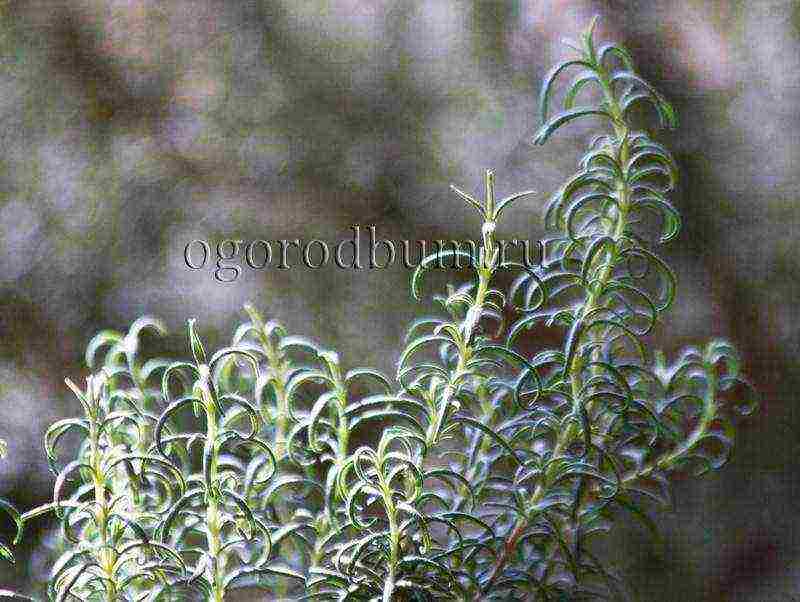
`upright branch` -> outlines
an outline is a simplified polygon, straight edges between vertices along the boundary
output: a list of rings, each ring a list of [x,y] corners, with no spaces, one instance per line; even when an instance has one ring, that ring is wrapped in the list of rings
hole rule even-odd
[[[594,46],[594,21],[582,38],[579,57],[562,62],[547,74],[541,96],[542,126],[533,142],[542,144],[563,125],[590,115],[607,121],[612,132],[597,137],[581,160],[581,170],[554,195],[546,211],[545,261],[534,274],[525,274],[515,282],[511,297],[529,287],[546,290],[547,302],[526,310],[509,330],[508,344],[539,323],[567,328],[562,349],[546,350],[531,358],[518,378],[516,390],[535,425],[511,427],[544,451],[534,454],[514,482],[529,489],[510,516],[516,516],[482,587],[485,593],[493,592],[521,569],[533,577],[533,590],[540,595],[565,590],[572,594],[616,589],[613,578],[589,552],[588,537],[608,529],[609,510],[615,505],[644,516],[631,499],[635,479],[678,464],[676,460],[709,435],[708,424],[718,417],[713,374],[717,360],[690,363],[702,366],[707,376],[702,396],[705,406],[699,425],[678,443],[693,416],[665,410],[679,401],[666,402],[658,393],[671,397],[675,391],[656,386],[658,376],[651,367],[644,339],[673,301],[676,285],[672,271],[650,250],[653,227],[645,218],[652,215],[661,220],[656,242],[665,243],[677,236],[681,217],[668,198],[677,181],[677,171],[670,153],[646,133],[634,130],[628,114],[637,102],[654,106],[663,126],[676,126],[674,110],[655,89],[636,74],[630,54],[619,45]],[[557,79],[572,68],[580,69],[566,90],[562,111],[551,117],[548,112]],[[521,566],[509,566],[522,545],[534,551],[538,545],[545,555]],[[632,459],[648,457],[666,448],[661,457],[644,467],[636,466],[624,474]],[[597,104],[573,105],[592,91]],[[728,358],[736,353],[727,345],[722,345]],[[685,377],[685,367],[675,370]]]
[[[154,446],[158,453],[184,474],[189,487],[159,523],[156,531],[161,542],[175,550],[188,567],[188,574],[174,584],[198,590],[208,602],[221,602],[230,589],[271,573],[299,579],[297,574],[274,560],[272,553],[272,534],[278,526],[267,524],[253,506],[253,489],[262,488],[272,480],[276,467],[276,459],[269,444],[260,438],[261,413],[247,393],[236,390],[240,383],[252,383],[258,380],[258,360],[244,348],[228,347],[208,356],[194,326],[194,320],[190,320],[188,330],[193,362],[175,362],[167,368],[163,377],[163,396],[169,403],[159,418],[154,435]],[[185,432],[177,428],[181,414],[185,415],[188,409],[205,422],[205,429]],[[200,536],[204,543],[199,549],[195,542]],[[244,372],[246,377],[236,377],[238,372]]]
[[[67,383],[80,403],[84,413],[82,418],[67,418],[54,423],[45,434],[44,447],[51,467],[57,476],[51,503],[27,512],[21,517],[22,524],[52,511],[61,518],[63,535],[69,546],[53,568],[49,586],[49,594],[57,600],[80,598],[115,601],[139,591],[147,591],[159,585],[164,574],[182,568],[181,560],[169,549],[149,539],[147,517],[136,506],[139,491],[133,489],[132,483],[159,483],[168,503],[185,485],[181,474],[161,458],[137,451],[137,439],[141,435],[137,419],[139,412],[113,390],[107,372],[102,371],[87,378],[86,389],[82,390],[67,378]],[[70,431],[84,436],[75,458],[61,467],[58,463],[58,449]],[[69,482],[77,477],[78,486],[66,496]]]

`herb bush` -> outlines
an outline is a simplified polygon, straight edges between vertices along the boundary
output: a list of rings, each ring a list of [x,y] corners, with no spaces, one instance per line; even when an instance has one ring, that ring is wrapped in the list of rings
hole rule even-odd
[[[645,343],[676,293],[674,274],[651,248],[676,238],[681,216],[668,199],[678,174],[668,149],[630,125],[629,110],[640,103],[652,107],[662,126],[675,127],[677,118],[665,98],[636,73],[629,53],[618,45],[594,46],[594,22],[574,49],[578,57],[560,63],[547,75],[541,94],[542,125],[533,142],[543,144],[562,126],[586,116],[600,117],[608,127],[581,158],[578,171],[552,197],[546,211],[545,260],[535,269],[512,263],[500,266],[496,224],[527,192],[496,200],[493,173],[487,171],[482,201],[454,187],[454,192],[483,218],[482,239],[472,278],[436,297],[442,314],[413,322],[393,380],[375,370],[342,366],[337,354],[265,320],[252,306],[228,346],[210,355],[191,319],[188,325],[189,360],[144,359],[139,349],[142,332],[165,333],[159,320],[141,317],[126,333],[103,331],[90,342],[85,358],[93,373],[81,388],[68,381],[84,412],[51,425],[43,445],[56,478],[52,502],[22,514],[3,500],[0,509],[16,524],[18,544],[27,523],[52,512],[59,517],[63,553],[52,568],[46,595],[54,600],[223,600],[235,587],[263,588],[272,599],[373,601],[622,599],[627,595],[614,572],[593,551],[593,540],[612,529],[614,519],[632,517],[655,530],[648,506],[669,503],[669,476],[678,471],[701,473],[723,466],[732,446],[731,415],[753,411],[753,393],[740,374],[737,352],[721,340],[684,350],[671,364]],[[463,254],[456,249],[425,258],[413,273],[410,292],[419,300],[426,273]],[[533,328],[562,329],[559,347],[521,353],[519,340],[532,349]],[[555,84],[575,69],[560,110],[551,116]],[[519,273],[509,290],[497,289],[495,275],[509,267]],[[82,438],[75,454],[63,459],[62,442],[69,433]],[[575,105],[592,88],[600,99],[596,104]],[[1,545],[0,555],[13,562],[11,548]],[[4,590],[0,598],[30,599]]]

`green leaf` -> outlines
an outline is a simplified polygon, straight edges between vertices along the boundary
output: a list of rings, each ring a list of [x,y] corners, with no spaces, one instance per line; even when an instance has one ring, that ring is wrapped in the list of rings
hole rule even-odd
[[[439,252],[429,255],[421,261],[412,274],[411,283],[411,290],[413,298],[418,301],[421,299],[421,288],[423,276],[426,271],[434,268],[445,269],[444,260],[453,258],[454,262],[454,266],[459,265],[462,267],[471,267],[475,268],[477,259],[470,254],[464,251],[452,249],[444,249]],[[467,262],[461,266],[460,260]]]
[[[528,190],[517,193],[504,198],[498,202],[495,212],[494,219],[499,222],[502,212],[508,207],[520,199],[538,193],[534,190]]]
[[[464,414],[457,414],[452,417],[452,423],[462,423],[487,435],[492,440],[500,445],[518,465],[523,464],[517,453],[504,438],[490,427]]]
[[[548,117],[550,97],[556,80],[564,71],[571,67],[578,66],[584,67],[591,72],[595,72],[595,66],[583,59],[565,61],[557,65],[550,70],[545,77],[540,94],[540,98],[539,102],[540,108],[540,116],[542,123],[546,122]]]
[[[1,543],[0,544],[0,558],[1,558],[12,564],[15,562],[13,555],[11,551],[8,547]]]
[[[639,76],[629,71],[620,71],[612,75],[612,81],[628,81],[640,86],[646,90],[650,96],[653,104],[658,112],[663,126],[673,129],[677,127],[678,123],[677,116],[671,104],[651,85]]]
[[[195,325],[196,319],[193,318],[188,320],[188,328],[191,350],[196,364],[201,365],[207,363],[205,350],[199,336],[197,335]]]
[[[563,111],[559,113],[541,127],[535,136],[533,142],[536,146],[545,144],[551,135],[559,128],[579,118],[591,116],[600,116],[612,120],[611,115],[605,110],[594,108],[582,107]]]
[[[451,184],[450,188],[454,192],[463,200],[470,206],[476,209],[482,218],[486,219],[486,214],[484,209],[480,203],[470,195]]]
[[[428,335],[419,337],[408,344],[398,360],[398,371],[402,370],[412,355],[424,347],[433,343],[444,343],[452,345],[453,343],[450,338],[442,335]]]

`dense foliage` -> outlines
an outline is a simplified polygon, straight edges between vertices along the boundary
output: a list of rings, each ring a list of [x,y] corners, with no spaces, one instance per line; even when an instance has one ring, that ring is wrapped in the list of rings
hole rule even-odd
[[[50,512],[59,516],[64,550],[52,570],[47,595],[55,600],[221,600],[235,587],[259,587],[282,599],[347,600],[543,600],[620,599],[626,595],[617,577],[595,552],[593,541],[627,515],[654,529],[645,504],[669,502],[668,477],[675,471],[718,469],[727,460],[732,444],[731,414],[753,411],[752,392],[740,374],[736,350],[722,340],[687,349],[671,363],[647,349],[649,337],[675,296],[676,278],[652,248],[677,236],[681,217],[668,198],[678,179],[673,159],[665,147],[631,125],[634,106],[651,105],[664,127],[677,125],[669,103],[636,73],[629,53],[618,45],[595,46],[592,25],[582,38],[575,58],[559,64],[547,75],[541,95],[542,126],[534,142],[542,145],[562,126],[588,116],[599,117],[608,130],[593,140],[574,175],[553,195],[546,212],[545,258],[537,268],[501,261],[495,227],[514,203],[532,192],[495,199],[493,172],[486,172],[484,199],[453,189],[484,220],[478,260],[457,249],[427,257],[412,274],[412,295],[419,300],[427,272],[459,259],[472,263],[472,278],[436,297],[441,314],[413,322],[393,380],[373,369],[343,367],[337,354],[264,319],[252,306],[227,347],[209,355],[191,319],[188,328],[189,360],[144,359],[139,352],[142,332],[165,333],[160,321],[142,317],[126,333],[103,331],[90,342],[85,359],[93,372],[83,389],[67,381],[83,407],[83,417],[60,420],[45,435],[45,449],[56,478],[52,503],[23,514],[0,502],[21,533],[26,523]],[[562,332],[560,346],[537,349],[533,329]],[[563,95],[561,111],[550,115],[558,80],[577,70]],[[71,460],[62,462],[59,451],[73,431],[82,440]],[[518,273],[509,291],[498,287],[496,275],[506,269]],[[0,555],[11,561],[11,549],[0,545]]]

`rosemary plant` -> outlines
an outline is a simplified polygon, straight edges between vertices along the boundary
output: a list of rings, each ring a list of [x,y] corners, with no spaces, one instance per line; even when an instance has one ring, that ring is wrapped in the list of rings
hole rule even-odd
[[[147,590],[160,580],[160,573],[172,570],[180,561],[174,551],[150,539],[148,517],[157,516],[157,512],[148,511],[144,486],[158,482],[162,491],[170,494],[176,485],[180,490],[184,485],[182,475],[161,458],[135,452],[136,439],[139,435],[140,413],[129,409],[130,399],[109,387],[109,373],[102,371],[87,378],[87,386],[83,391],[67,379],[67,383],[84,409],[84,417],[64,419],[52,425],[45,435],[45,450],[52,469],[57,474],[52,503],[26,513],[22,518],[25,522],[53,510],[61,520],[62,539],[69,547],[53,567],[48,588],[50,598],[57,600],[83,599],[109,601],[123,599],[134,591]],[[83,437],[75,459],[62,466],[58,465],[57,448],[69,431],[78,431]],[[70,495],[64,495],[71,481],[77,483]]]
[[[486,171],[483,199],[453,187],[453,192],[483,219],[478,258],[456,249],[426,257],[412,274],[411,295],[420,300],[426,273],[450,263],[467,263],[472,277],[435,298],[442,313],[412,322],[394,380],[371,368],[346,369],[336,353],[267,321],[251,305],[230,346],[208,355],[191,319],[188,328],[190,361],[139,360],[141,333],[165,333],[159,321],[142,317],[126,334],[104,331],[89,344],[86,361],[93,370],[103,349],[102,365],[82,390],[68,381],[85,412],[82,418],[60,420],[46,433],[45,450],[57,477],[52,502],[21,515],[1,499],[0,508],[15,522],[19,535],[27,522],[50,511],[60,516],[65,552],[54,568],[47,595],[54,600],[222,600],[236,587],[257,587],[283,600],[379,601],[624,599],[620,578],[598,556],[593,542],[626,513],[654,529],[646,503],[669,504],[669,477],[674,471],[719,469],[728,458],[732,443],[731,415],[754,411],[753,392],[740,373],[737,352],[723,340],[687,349],[671,364],[649,348],[649,340],[676,293],[675,275],[653,249],[677,237],[681,217],[668,198],[678,179],[669,150],[632,124],[632,107],[641,104],[654,108],[662,126],[676,127],[675,113],[664,97],[636,73],[630,54],[618,45],[595,46],[593,22],[574,49],[576,56],[557,65],[546,77],[541,96],[542,125],[533,142],[543,144],[566,123],[592,116],[606,127],[579,161],[579,171],[552,196],[545,215],[544,261],[535,268],[502,260],[495,228],[513,204],[535,193],[527,191],[496,200],[494,172]],[[83,437],[74,460],[60,467],[55,451],[69,431]],[[529,332],[537,328],[562,329],[562,344],[537,350]],[[576,69],[563,96],[561,110],[550,115],[558,81]],[[517,274],[506,291],[496,275],[511,269]],[[0,545],[0,556],[12,560],[10,549]]]
[[[252,401],[238,391],[239,384],[258,380],[258,360],[245,349],[225,348],[208,357],[190,319],[189,338],[193,361],[172,363],[163,375],[163,394],[168,404],[159,418],[154,437],[157,451],[170,461],[175,469],[185,473],[189,488],[164,515],[156,530],[161,542],[168,545],[184,558],[190,574],[185,582],[172,582],[172,588],[184,585],[200,592],[204,599],[219,602],[236,582],[272,573],[301,577],[283,566],[272,562],[273,531],[280,526],[266,523],[253,508],[254,489],[269,482],[275,473],[276,461],[271,446],[260,437],[262,414]],[[178,425],[166,433],[174,416],[184,409],[192,409],[196,416],[204,418],[204,430],[181,432]],[[199,456],[192,453],[195,444],[202,447]]]

